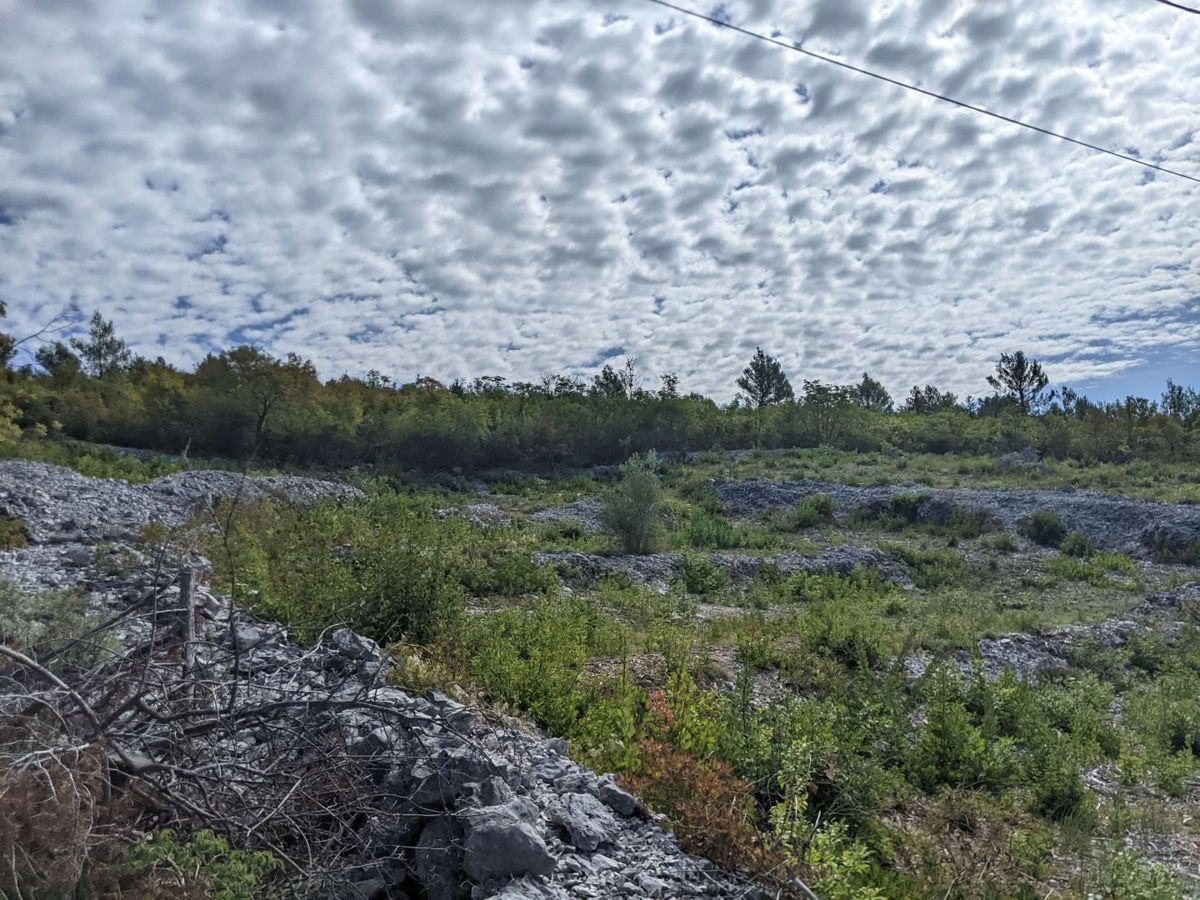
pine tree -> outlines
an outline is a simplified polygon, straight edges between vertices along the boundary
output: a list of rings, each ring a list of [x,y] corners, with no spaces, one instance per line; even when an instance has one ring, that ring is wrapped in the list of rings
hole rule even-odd
[[[1049,380],[1040,363],[1026,357],[1023,351],[1019,350],[1013,353],[1003,353],[996,367],[996,373],[987,377],[988,383],[1001,395],[1014,402],[1026,413],[1036,410],[1040,405]]]
[[[97,378],[103,378],[114,372],[122,370],[130,363],[132,355],[125,342],[116,336],[113,322],[105,320],[97,310],[90,319],[88,336],[87,340],[71,339],[71,345],[79,354],[88,373]]]
[[[740,398],[755,409],[755,442],[757,446],[761,441],[762,422],[764,411],[767,406],[793,399],[794,393],[791,385],[778,360],[768,355],[760,348],[756,348],[756,353],[736,383],[741,392]]]

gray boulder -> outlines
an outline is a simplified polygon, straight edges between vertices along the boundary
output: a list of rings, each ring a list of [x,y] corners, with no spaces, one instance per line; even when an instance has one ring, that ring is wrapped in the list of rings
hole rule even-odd
[[[600,845],[616,843],[619,835],[619,828],[610,810],[593,795],[582,793],[572,793],[564,796],[555,803],[550,813],[550,820],[561,827],[572,845],[585,853],[593,853]]]
[[[467,819],[463,866],[466,874],[477,883],[528,875],[547,875],[554,870],[557,861],[530,820],[536,820],[538,813],[536,806],[524,799],[518,799],[503,805],[485,808],[469,815]]]

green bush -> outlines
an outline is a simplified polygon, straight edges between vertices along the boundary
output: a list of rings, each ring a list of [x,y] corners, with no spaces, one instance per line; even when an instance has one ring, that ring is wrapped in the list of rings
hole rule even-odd
[[[7,516],[0,516],[0,550],[19,548],[27,546],[28,538],[23,524],[20,520]]]
[[[990,546],[997,551],[1004,553],[1011,553],[1016,552],[1019,548],[1017,541],[1008,532],[1004,532],[997,535],[990,540]]]
[[[1022,523],[1021,528],[1022,534],[1039,545],[1058,548],[1066,537],[1067,529],[1056,513],[1051,510],[1040,509],[1033,512],[1029,519]]]
[[[813,494],[794,506],[786,516],[785,521],[792,530],[803,530],[832,522],[835,508],[835,500],[827,494]]]
[[[554,569],[550,566],[537,563],[531,554],[517,551],[507,551],[495,555],[482,567],[469,572],[465,579],[466,587],[476,595],[496,594],[509,597],[533,594],[546,594],[558,588],[558,579]]]
[[[969,567],[961,554],[951,550],[925,550],[897,544],[888,544],[881,547],[893,558],[906,564],[913,582],[919,588],[930,590],[960,582],[969,574]]]
[[[728,586],[729,580],[727,574],[706,556],[695,554],[686,554],[680,564],[680,577],[687,592],[695,594],[707,595],[721,590]]]
[[[931,498],[928,493],[913,492],[899,493],[891,499],[889,507],[890,516],[897,522],[901,522],[910,525],[916,524],[920,517],[920,507]]]
[[[683,533],[686,544],[692,548],[711,549],[730,548],[736,546],[734,525],[718,514],[702,513],[689,519]]]
[[[605,497],[603,511],[603,523],[617,536],[626,552],[636,554],[652,553],[659,543],[661,530],[662,488],[656,471],[658,463],[656,455],[652,451],[644,455],[635,455],[621,467],[620,481]]]
[[[37,594],[26,592],[5,581],[0,581],[0,642],[36,659],[71,646],[69,651],[57,657],[59,663],[85,664],[93,662],[114,644],[110,635],[98,635],[73,645],[100,624],[100,618],[89,609],[85,596],[74,592],[64,591]]]
[[[262,883],[282,864],[272,853],[235,850],[224,839],[210,831],[197,832],[187,843],[180,843],[171,830],[162,830],[153,834],[149,840],[132,847],[128,853],[127,866],[130,872],[140,875],[140,886],[149,892],[146,896],[172,896],[173,890],[184,890],[187,896],[202,896],[216,900],[251,900],[263,896]],[[148,878],[154,882],[156,889],[146,882]]]
[[[1064,537],[1059,546],[1060,552],[1066,555],[1079,558],[1087,558],[1092,556],[1096,549],[1092,542],[1076,531],[1071,531]]]

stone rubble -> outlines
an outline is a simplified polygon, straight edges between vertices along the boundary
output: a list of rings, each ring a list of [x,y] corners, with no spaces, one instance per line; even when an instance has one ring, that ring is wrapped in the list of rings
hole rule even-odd
[[[727,574],[734,583],[744,584],[752,580],[762,571],[772,567],[785,577],[801,572],[821,574],[848,574],[858,567],[877,570],[889,581],[906,588],[912,585],[902,566],[880,551],[872,548],[831,547],[814,556],[807,556],[794,552],[764,556],[725,554],[707,554],[706,558],[716,567]],[[609,556],[572,551],[547,551],[534,554],[537,562],[553,566],[565,581],[590,582],[602,577],[622,576],[661,592],[668,590],[670,583],[680,577],[685,557],[680,554],[615,555]]]
[[[1076,490],[936,489],[915,484],[861,487],[807,480],[788,482],[752,479],[714,481],[714,490],[730,515],[755,516],[776,508],[789,507],[814,494],[827,494],[835,501],[835,514],[843,518],[858,507],[884,508],[897,494],[920,493],[929,497],[917,510],[922,520],[941,521],[954,508],[986,511],[1003,529],[1014,530],[1036,510],[1047,509],[1057,514],[1068,529],[1077,531],[1101,548],[1144,554],[1152,550],[1182,550],[1200,541],[1200,506],[1150,502]]]

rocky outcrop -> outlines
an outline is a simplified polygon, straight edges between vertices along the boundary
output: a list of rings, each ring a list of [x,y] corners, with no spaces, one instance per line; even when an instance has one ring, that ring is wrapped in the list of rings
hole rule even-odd
[[[816,481],[775,482],[755,479],[715,481],[714,490],[730,515],[753,516],[775,508],[789,507],[816,493],[832,496],[838,517],[844,517],[859,507],[885,508],[897,494],[918,493],[927,497],[918,508],[919,518],[936,522],[954,508],[983,511],[1001,527],[1012,530],[1036,510],[1047,509],[1058,515],[1068,529],[1076,530],[1101,548],[1143,553],[1159,550],[1181,551],[1200,543],[1200,506],[1156,503],[1070,489],[1048,490],[934,489],[915,484],[859,487]]]
[[[285,854],[295,888],[305,895],[337,898],[446,897],[559,898],[757,896],[744,883],[685,853],[611,777],[601,777],[569,760],[564,742],[546,738],[522,723],[504,720],[436,691],[418,695],[391,683],[389,659],[376,643],[347,629],[333,630],[308,647],[293,641],[283,627],[257,619],[205,588],[194,591],[193,640],[183,646],[181,582],[159,568],[137,565],[138,549],[122,545],[98,552],[88,541],[122,539],[131,525],[152,521],[181,522],[188,506],[235,484],[223,473],[189,473],[141,486],[89,479],[53,467],[8,463],[0,466],[0,489],[10,512],[25,520],[33,547],[0,554],[0,577],[23,584],[72,583],[86,593],[90,606],[108,622],[119,649],[72,685],[107,729],[98,737],[67,694],[38,701],[62,704],[56,720],[103,747],[122,784],[133,783],[186,826],[205,827],[216,821],[236,842]],[[288,479],[253,484],[261,496],[349,499],[353,494],[328,483]],[[0,717],[29,706],[22,680],[10,670],[0,693]],[[108,552],[128,552],[133,571],[115,576],[96,563]],[[65,518],[74,519],[71,543],[58,543]],[[176,561],[202,576],[205,562],[192,557]],[[87,548],[91,557],[67,558],[72,548]]]

